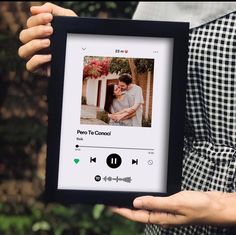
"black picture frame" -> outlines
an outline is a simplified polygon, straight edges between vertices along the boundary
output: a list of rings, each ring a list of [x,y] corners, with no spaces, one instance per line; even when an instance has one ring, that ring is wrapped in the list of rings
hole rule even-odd
[[[187,68],[188,48],[189,24],[185,22],[163,22],[135,20],[111,19],[83,18],[79,17],[54,17],[52,24],[54,31],[51,40],[51,51],[52,55],[51,70],[51,77],[49,82],[48,95],[48,100],[49,104],[48,111],[48,125],[47,148],[46,171],[45,200],[49,202],[74,203],[87,203],[92,204],[99,203],[108,205],[131,206],[134,198],[144,195],[153,195],[166,196],[180,191],[181,183],[183,152],[184,126]],[[167,183],[167,193],[154,192],[132,192],[81,190],[60,190],[57,188],[58,180],[60,141],[62,114],[64,75],[67,33],[81,34],[118,35],[137,37],[135,36],[174,38],[172,72],[171,99],[171,106],[169,136],[169,143]]]

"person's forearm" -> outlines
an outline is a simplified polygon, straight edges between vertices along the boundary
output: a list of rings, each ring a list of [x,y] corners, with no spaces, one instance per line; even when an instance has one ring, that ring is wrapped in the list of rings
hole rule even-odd
[[[125,109],[128,114],[130,114],[135,113],[140,105],[141,104],[134,104],[132,107]]]
[[[127,112],[123,112],[123,113],[115,115],[115,117],[117,120],[118,121],[128,119],[126,118],[128,114]]]
[[[205,206],[206,208],[200,212],[200,209],[199,212],[199,216],[196,222],[200,224],[204,224],[225,225],[235,225],[236,223],[236,193],[228,193],[212,191],[213,192],[204,192],[208,197],[208,201]]]
[[[126,109],[124,109],[115,113],[112,114],[114,115],[127,114],[128,114],[128,110]]]
[[[135,110],[134,112],[124,112],[121,114],[115,115],[118,121],[119,119],[119,121],[122,120],[126,120],[131,118],[135,116],[136,114]]]
[[[122,110],[122,113],[119,114],[121,114],[119,120],[126,120],[131,118],[136,115],[136,110],[137,110],[135,106],[135,109],[132,105],[132,107]]]
[[[124,109],[118,112],[112,114],[112,117],[115,119],[120,119],[118,120],[124,119],[122,120],[127,119],[134,116],[135,115],[135,111],[133,112],[132,110],[132,113],[129,109],[131,108],[128,108]]]
[[[125,115],[124,116],[121,120],[126,120],[131,118],[135,116],[136,114],[136,112],[133,112],[133,113]]]
[[[135,210],[116,208],[113,211],[131,220],[144,223],[150,222],[151,223],[161,225],[175,226],[182,225],[203,225],[226,226],[236,226],[236,193],[227,193],[216,191],[203,192],[197,191],[182,191],[167,197],[162,197],[144,196],[136,198],[133,203]]]
[[[220,204],[223,205],[222,212],[222,221],[224,221],[223,224],[235,225],[236,223],[236,193],[224,193],[220,200]],[[221,214],[220,212],[219,214]]]

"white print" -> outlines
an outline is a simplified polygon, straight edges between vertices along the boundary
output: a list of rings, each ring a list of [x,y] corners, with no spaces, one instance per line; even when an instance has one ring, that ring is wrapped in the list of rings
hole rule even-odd
[[[66,50],[64,80],[61,134],[59,164],[58,185],[58,189],[125,191],[142,192],[166,192],[167,182],[167,167],[169,131],[169,118],[173,52],[173,46],[174,40],[170,38],[137,37],[125,36],[68,34]],[[86,92],[86,86],[83,91],[83,75],[84,57],[88,56],[109,57],[146,58],[154,59],[153,84],[153,92],[145,92],[144,98],[152,95],[153,102],[152,105],[152,124],[150,128],[140,127],[113,126],[81,124],[80,121],[82,106],[81,100],[82,92]],[[113,153],[117,154],[122,158],[122,163],[118,168],[112,169],[106,163],[107,157]],[[123,178],[128,177],[133,180],[128,184],[122,181],[111,183],[107,183],[105,176],[118,177]],[[106,85],[103,80],[100,82],[94,78],[90,83],[97,84],[91,92],[90,103],[97,94],[97,87],[102,87]],[[125,48],[128,52],[120,55],[114,52],[118,48]],[[101,181],[97,182],[94,179],[96,175],[101,175]],[[89,163],[90,157],[97,159],[96,163]],[[74,164],[74,158],[81,158],[79,164]],[[138,159],[138,164],[132,164],[132,159]],[[85,137],[78,144],[77,137]],[[92,114],[96,117],[96,108]],[[81,147],[75,149],[76,143]],[[101,104],[105,101],[101,98]],[[92,115],[86,111],[86,115]]]

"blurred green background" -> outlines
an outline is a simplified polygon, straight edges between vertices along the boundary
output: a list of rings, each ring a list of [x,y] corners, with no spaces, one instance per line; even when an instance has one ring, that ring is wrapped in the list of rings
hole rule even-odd
[[[47,93],[48,79],[28,73],[25,69],[25,61],[19,58],[17,52],[20,45],[19,38],[19,32],[23,29],[30,14],[29,10],[30,6],[43,4],[43,2],[1,2],[0,5],[0,235],[102,235],[141,235],[143,230],[143,226],[137,223],[131,222],[111,213],[107,208],[102,205],[79,205],[67,206],[59,204],[45,204],[42,199],[44,187],[45,171],[46,145],[47,121]],[[61,6],[72,9],[81,16],[97,17],[104,18],[131,18],[137,6],[138,2],[132,1],[81,1],[79,2],[53,2]]]

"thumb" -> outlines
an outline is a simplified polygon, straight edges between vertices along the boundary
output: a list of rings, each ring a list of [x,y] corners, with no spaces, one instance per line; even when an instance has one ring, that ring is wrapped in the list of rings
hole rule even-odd
[[[77,16],[75,12],[69,9],[64,8],[51,3],[48,3],[48,2],[40,6],[32,6],[30,9],[30,10],[33,16],[34,15],[41,13],[51,13],[52,15],[59,16]]]
[[[168,196],[170,197],[163,197],[145,196],[144,196],[136,198],[133,202],[133,204],[135,208],[140,209],[150,210],[168,212],[173,213],[177,213],[178,211],[178,201],[176,201],[174,197]]]

